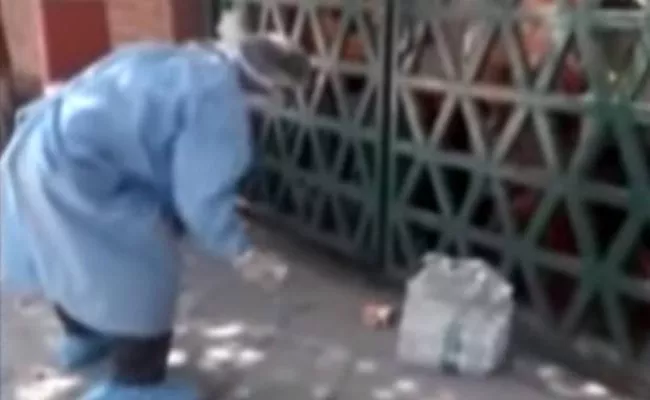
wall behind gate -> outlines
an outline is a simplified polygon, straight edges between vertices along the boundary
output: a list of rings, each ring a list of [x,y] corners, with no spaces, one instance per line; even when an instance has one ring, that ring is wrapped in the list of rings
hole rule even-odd
[[[28,96],[39,90],[40,82],[40,70],[41,58],[38,47],[38,43],[34,36],[38,34],[37,2],[33,0],[0,0],[0,7],[2,7],[2,20],[6,33],[8,48],[10,54],[15,81],[16,91],[23,96]]]
[[[169,40],[184,40],[202,35],[205,31],[203,23],[201,0],[103,0],[107,5],[111,39],[114,44],[140,40],[158,39]]]
[[[206,32],[202,11],[202,0],[0,0],[1,14],[6,33],[19,98],[29,98],[40,92],[41,86],[49,81],[66,78],[117,45],[140,40],[163,40],[178,41],[200,36]]]

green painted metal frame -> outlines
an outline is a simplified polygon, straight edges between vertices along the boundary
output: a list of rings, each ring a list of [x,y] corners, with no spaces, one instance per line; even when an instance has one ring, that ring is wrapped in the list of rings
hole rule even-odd
[[[312,61],[315,68],[314,78],[306,90],[296,90],[286,94],[292,107],[282,108],[271,102],[253,104],[258,143],[262,156],[261,167],[251,179],[246,190],[254,211],[279,219],[301,234],[356,257],[360,256],[369,263],[378,263],[380,239],[380,146],[383,142],[381,124],[384,115],[382,102],[388,88],[383,86],[385,53],[383,23],[372,24],[363,12],[370,7],[376,12],[383,7],[380,1],[305,1],[269,0],[235,1],[233,7],[242,6],[250,11],[247,18],[251,31],[281,30],[298,40],[313,45]],[[363,39],[364,59],[357,62],[346,62],[340,57],[346,34],[350,29],[356,30]],[[319,13],[334,8],[342,10],[340,30],[331,36],[326,36],[318,19]],[[355,97],[347,96],[344,87],[348,79],[354,78],[359,86]]]
[[[401,279],[409,276],[417,266],[418,256],[427,248],[469,256],[487,257],[516,283],[523,305],[534,315],[539,335],[550,335],[562,339],[585,360],[605,360],[612,365],[624,366],[647,385],[639,391],[650,394],[650,325],[641,321],[650,309],[650,273],[642,276],[629,270],[642,244],[648,246],[650,206],[650,104],[648,76],[650,72],[650,11],[602,11],[594,1],[581,1],[577,7],[562,1],[565,31],[556,36],[556,42],[535,72],[527,65],[518,24],[533,16],[522,11],[517,1],[476,3],[469,9],[463,1],[398,1],[391,49],[399,48],[408,31],[413,37],[418,27],[429,32],[429,45],[439,65],[426,71],[415,71],[414,61],[394,50],[392,64],[394,73],[390,112],[393,117],[390,134],[388,231],[385,257],[390,275]],[[571,52],[578,51],[590,86],[587,92],[571,95],[557,91],[553,84]],[[496,84],[479,80],[479,69],[489,62],[487,58],[496,43],[501,43],[513,75],[510,84]],[[544,237],[560,209],[568,218],[562,229],[570,230],[577,247],[576,252],[559,252],[547,246]],[[604,182],[592,176],[605,145],[618,150],[625,182]],[[618,33],[635,42],[636,63],[626,71],[609,68],[619,58],[621,40],[606,48],[597,39],[598,32]],[[540,201],[524,227],[513,219],[512,187],[534,193]],[[582,134],[573,151],[563,155],[561,142],[570,129],[552,122],[557,113],[582,116]],[[491,132],[481,108],[481,101],[498,102],[508,113],[498,132]],[[536,141],[537,165],[523,165],[509,156],[511,149],[525,135],[520,151]],[[620,215],[618,225],[604,240],[595,234],[606,213]],[[466,36],[454,37],[454,29],[467,32],[473,27],[482,26],[468,57],[461,53]],[[426,119],[422,105],[438,103],[435,118]],[[459,135],[466,130],[465,148],[453,145],[451,135]]]
[[[534,337],[559,344],[559,351],[586,362],[602,361],[625,372],[618,375],[639,384],[638,393],[650,393],[650,324],[639,323],[650,310],[650,268],[640,272],[639,254],[650,249],[650,157],[650,10],[601,10],[600,0],[558,1],[561,17],[553,44],[533,70],[522,42],[522,25],[541,16],[521,9],[518,0],[388,0],[372,2],[357,0],[234,0],[258,9],[251,22],[256,30],[281,29],[300,40],[309,29],[316,45],[317,84],[305,92],[292,94],[293,106],[284,110],[273,104],[255,104],[255,123],[263,166],[246,190],[255,211],[278,217],[299,233],[355,257],[381,264],[392,279],[405,280],[416,270],[421,252],[432,249],[461,255],[486,257],[514,282]],[[348,63],[339,57],[348,22],[356,20],[369,56],[366,63]],[[558,87],[563,67],[576,55],[588,84],[588,89],[568,95]],[[511,74],[509,84],[489,82],[481,78],[495,45],[500,44]],[[328,47],[317,20],[317,10],[331,6],[343,10],[343,28]],[[350,107],[343,89],[342,74],[356,74],[367,78],[359,107]],[[333,104],[339,111],[324,114],[319,102],[327,77],[335,78]],[[601,178],[604,148],[618,155],[617,180]],[[531,193],[533,209],[524,222],[516,212],[515,193]],[[575,249],[558,249],[548,232],[560,230]],[[487,120],[485,106],[500,103],[500,125]],[[369,6],[380,18],[371,30],[362,16]],[[416,70],[424,48],[434,61],[427,70]],[[296,4],[299,11],[289,24],[282,14],[287,6]],[[621,62],[625,42],[633,45],[634,57]],[[614,45],[602,46],[602,41],[614,33],[620,34]],[[601,226],[606,218],[615,220],[603,238]],[[573,142],[567,138],[573,129],[580,133]],[[477,32],[472,43],[467,43],[468,32]]]

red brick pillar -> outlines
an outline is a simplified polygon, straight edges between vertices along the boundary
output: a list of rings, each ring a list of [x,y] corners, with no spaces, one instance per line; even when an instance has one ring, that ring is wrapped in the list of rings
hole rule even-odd
[[[170,1],[172,12],[172,22],[174,39],[178,41],[183,41],[197,38],[205,36],[212,27],[205,27],[207,19],[203,12],[207,12],[202,5],[203,0],[167,0]]]
[[[40,0],[41,47],[42,57],[42,77],[45,82],[59,81],[68,79],[94,61],[110,51],[111,45],[109,36],[105,2],[101,0]]]
[[[202,14],[202,0],[0,0],[10,56],[18,90],[25,93],[23,97],[30,97],[39,92],[43,84],[52,80],[63,79],[75,73],[117,44],[141,40],[158,40],[179,41],[202,36],[205,32],[204,21]]]
[[[24,101],[39,94],[44,84],[49,82],[68,78],[105,53],[110,50],[106,12],[104,0],[0,0],[3,12],[3,20],[5,27],[18,101]]]
[[[117,44],[140,40],[184,40],[201,36],[205,32],[201,10],[201,0],[105,0],[107,4],[111,37],[113,44]]]
[[[41,34],[38,19],[38,0],[0,0],[0,5],[2,9],[2,14],[13,76],[15,94],[19,103],[39,93],[42,80],[41,75],[41,57],[38,38]]]

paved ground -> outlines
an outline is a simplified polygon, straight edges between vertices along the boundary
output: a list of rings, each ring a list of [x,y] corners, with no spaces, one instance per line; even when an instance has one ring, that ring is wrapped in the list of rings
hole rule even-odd
[[[348,276],[343,277],[326,257],[315,255],[311,249],[257,228],[255,237],[261,245],[274,248],[289,259],[293,268],[292,278],[286,290],[273,297],[243,285],[226,267],[208,261],[194,252],[188,252],[188,267],[185,292],[181,300],[177,342],[170,358],[175,374],[188,375],[200,381],[207,400],[228,399],[300,400],[304,399],[379,400],[407,399],[434,400],[542,400],[554,399],[623,400],[609,393],[603,386],[571,377],[556,366],[535,361],[522,356],[516,357],[512,367],[499,376],[484,380],[447,376],[430,371],[417,371],[398,365],[393,356],[395,332],[370,332],[359,323],[359,308],[364,300],[384,297]],[[55,400],[74,399],[90,376],[103,370],[101,366],[80,376],[65,376],[57,372],[49,361],[49,349],[59,330],[48,308],[40,302],[18,304],[15,299],[2,298],[2,400]]]

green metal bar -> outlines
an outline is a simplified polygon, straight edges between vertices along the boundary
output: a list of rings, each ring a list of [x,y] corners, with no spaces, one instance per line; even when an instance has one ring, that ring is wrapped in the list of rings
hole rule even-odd
[[[642,278],[632,276],[628,269],[641,262],[638,258],[650,229],[650,142],[644,136],[650,133],[650,99],[641,98],[650,79],[650,11],[603,10],[592,1],[573,6],[563,0],[554,23],[558,29],[548,52],[538,68],[528,65],[527,49],[521,46],[522,23],[542,18],[542,14],[494,0],[475,3],[470,9],[464,1],[426,0],[380,0],[382,28],[367,25],[363,13],[369,10],[363,0],[254,0],[283,28],[300,40],[307,29],[317,49],[312,61],[319,74],[311,92],[298,95],[296,105],[287,109],[278,104],[258,103],[251,105],[266,116],[275,130],[261,129],[258,142],[269,149],[262,162],[269,181],[259,183],[262,194],[256,208],[287,222],[295,230],[350,255],[368,259],[393,279],[407,280],[417,269],[420,255],[425,250],[456,251],[458,256],[472,256],[476,246],[498,253],[495,267],[506,276],[522,276],[522,288],[532,301],[525,313],[548,331],[576,359],[591,360],[579,350],[582,342],[575,332],[589,328],[583,321],[596,318],[606,331],[605,348],[596,358],[649,383],[642,373],[650,370],[649,360],[642,357],[650,347],[632,340],[632,322],[624,314],[625,299],[634,299],[650,306],[650,285]],[[588,82],[586,93],[568,94],[556,87],[566,69],[565,58],[579,52],[580,70]],[[478,79],[488,63],[485,57],[499,45],[512,76],[511,83],[488,83]],[[352,25],[357,26],[358,38],[367,52],[365,62],[341,60],[340,53]],[[533,141],[543,166],[523,167],[509,159],[522,140]],[[330,37],[313,22],[327,6],[342,9],[339,32]],[[502,126],[489,126],[483,106],[498,103],[511,110]],[[594,203],[622,211],[623,219],[617,227],[601,227],[607,218],[593,213]],[[612,55],[620,51],[610,36],[614,33],[626,39],[635,57],[633,65]],[[594,177],[594,168],[612,166],[601,160],[605,151],[616,155],[622,162],[608,173],[624,177]],[[566,280],[575,286],[561,305],[548,288]],[[523,197],[537,198],[529,217],[516,214],[515,203]],[[576,251],[555,248],[554,230],[573,238]],[[294,28],[286,26],[280,6],[294,5],[298,11]],[[363,77],[366,83],[350,98],[343,77]],[[556,115],[580,117],[580,135],[556,119]],[[332,96],[337,117],[326,116],[319,107],[325,97]],[[426,53],[437,63],[435,72],[417,70]],[[499,227],[475,223],[478,213],[491,213]],[[463,54],[468,31],[480,32],[468,54]],[[432,93],[441,103],[423,104],[417,93]],[[577,137],[573,149],[563,148],[574,133]],[[423,108],[432,126],[421,126]],[[449,170],[458,171],[456,183],[448,180]],[[332,218],[327,229],[321,225],[326,214]],[[294,202],[296,210],[287,211],[286,202]],[[333,84],[333,93],[326,92],[328,78]],[[591,315],[594,302],[603,308]],[[358,206],[357,219],[348,216]],[[372,112],[372,122],[365,119],[369,108]],[[314,154],[306,162],[305,149]]]

